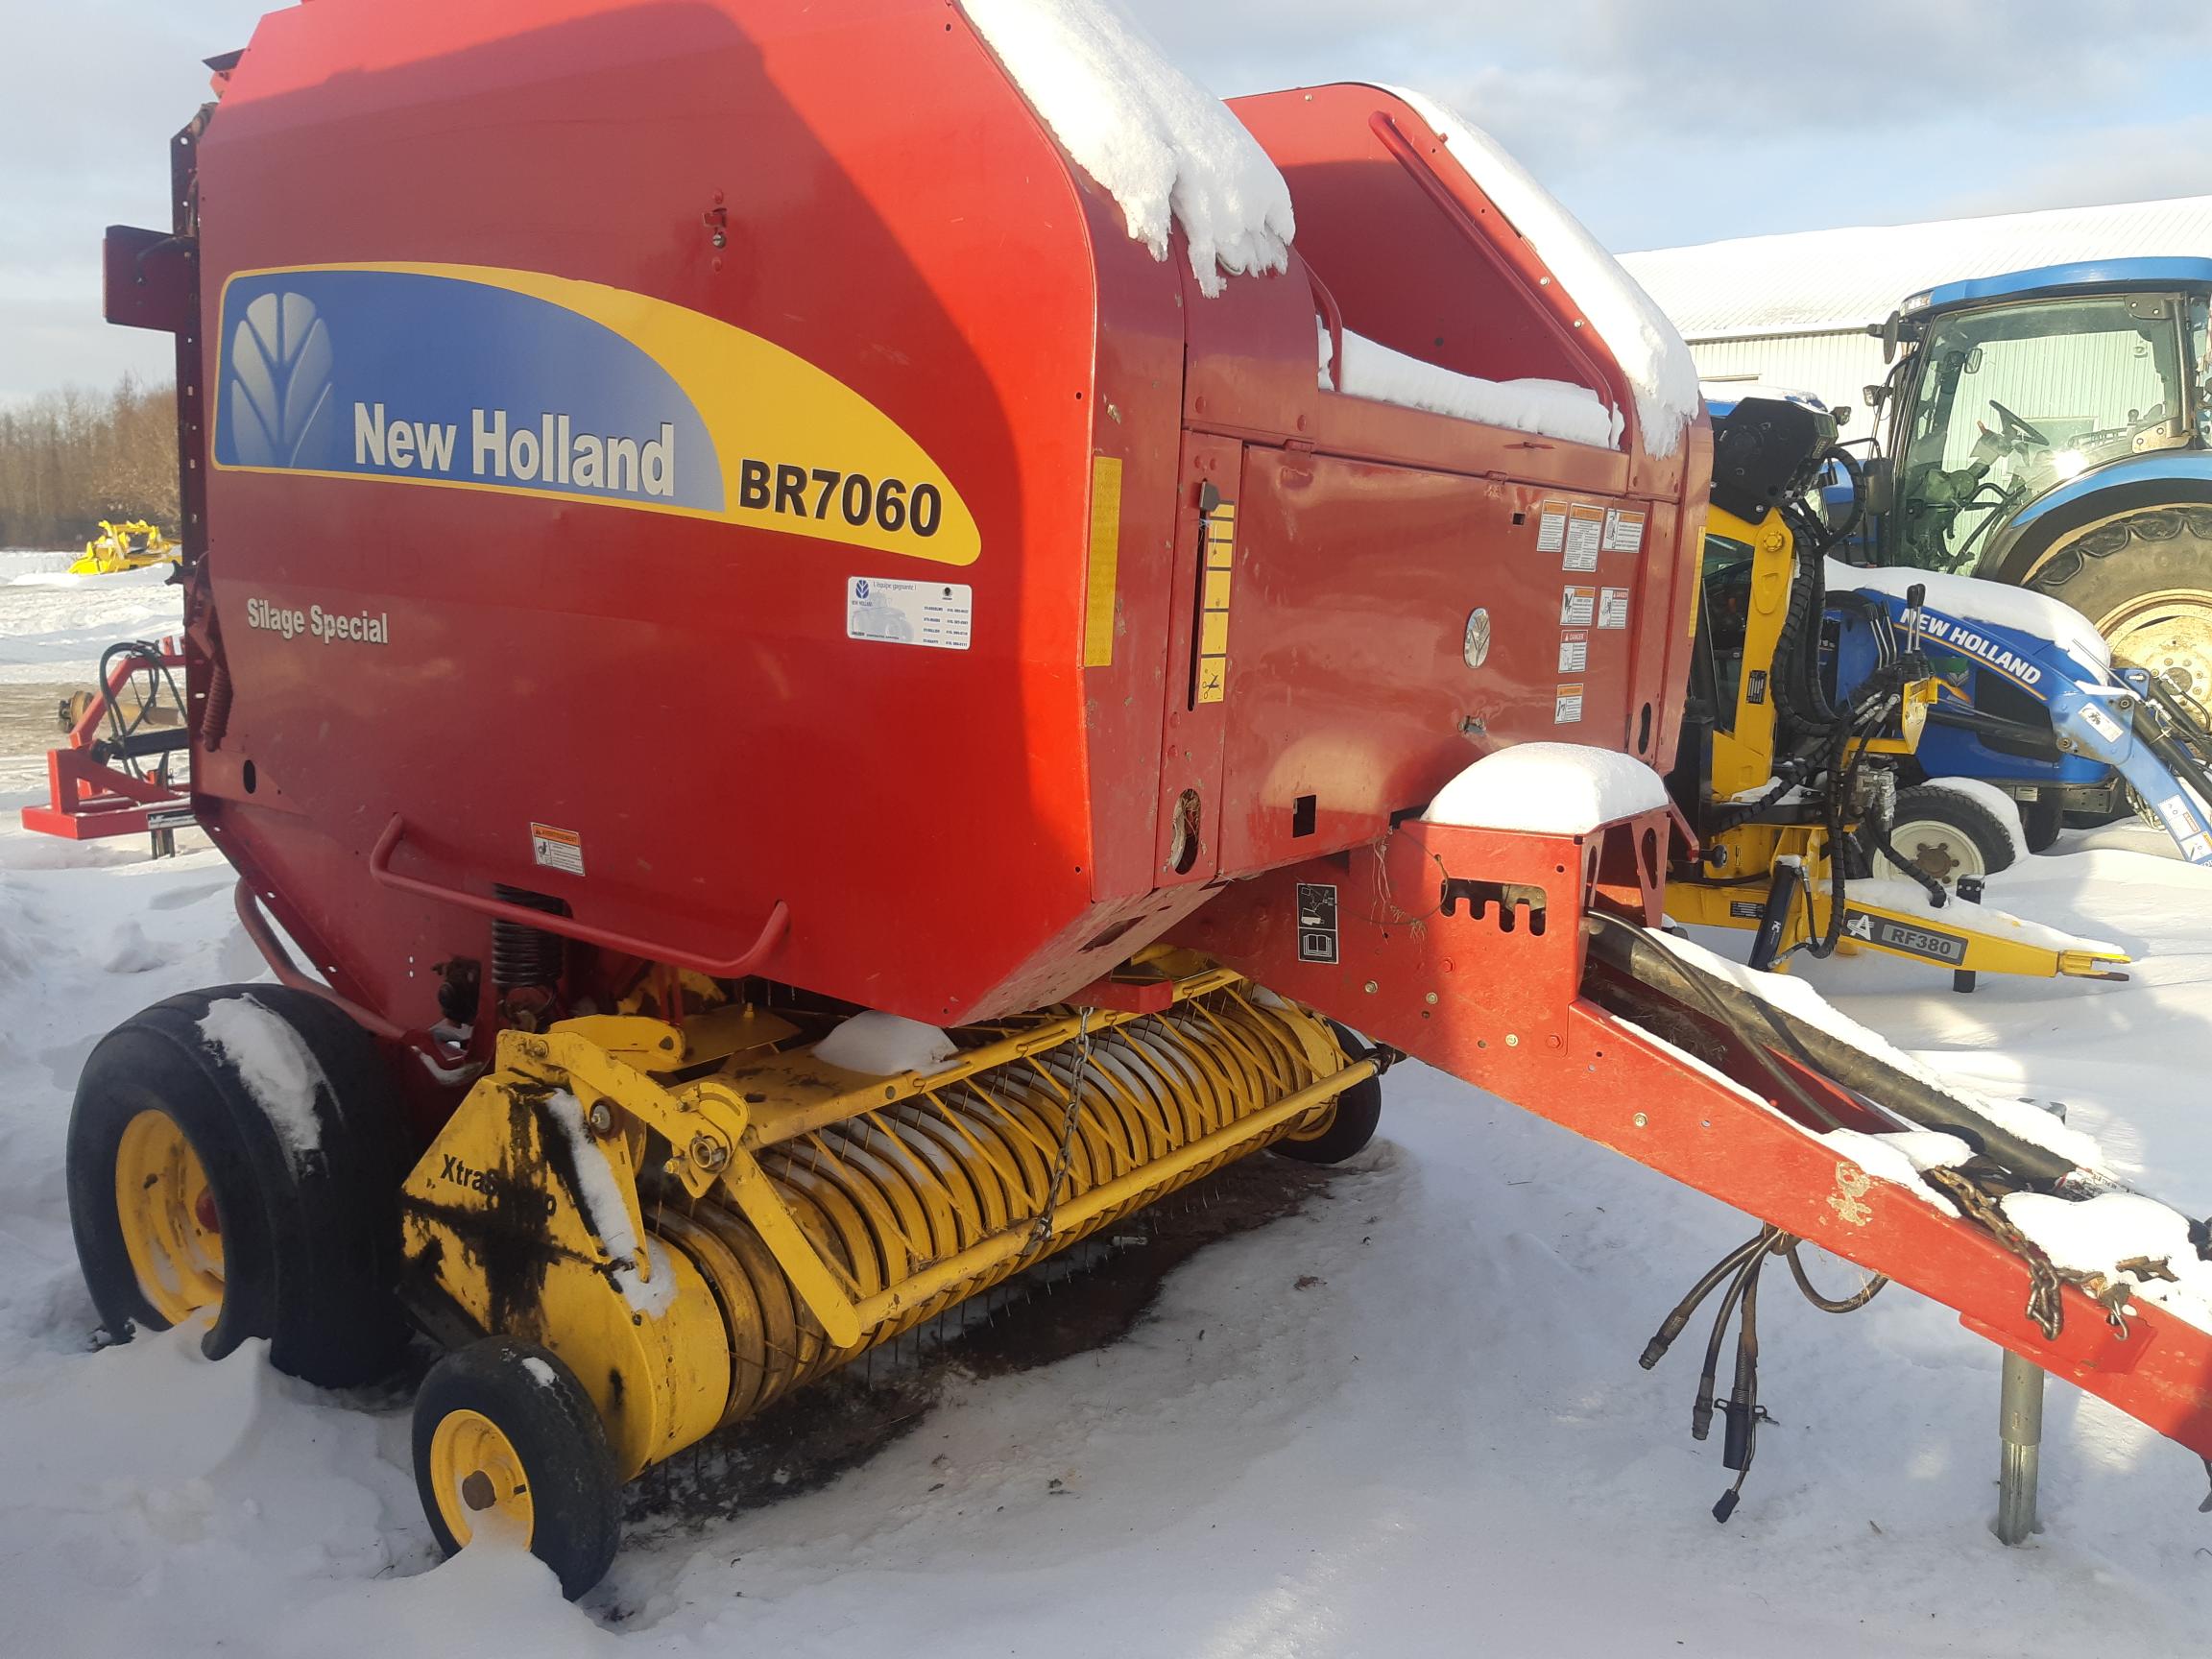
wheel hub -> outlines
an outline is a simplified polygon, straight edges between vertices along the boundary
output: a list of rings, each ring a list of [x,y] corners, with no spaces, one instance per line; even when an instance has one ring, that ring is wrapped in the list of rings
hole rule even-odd
[[[526,1548],[534,1531],[535,1508],[522,1460],[507,1434],[490,1417],[472,1409],[452,1410],[437,1424],[430,1450],[430,1477],[443,1522],[456,1543],[466,1547],[477,1527],[489,1523],[515,1531]]]
[[[162,1319],[173,1326],[201,1310],[220,1308],[224,1292],[223,1255],[219,1212],[203,1163],[180,1125],[164,1112],[152,1108],[138,1113],[125,1128],[114,1161],[117,1213],[124,1243],[142,1294]]]
[[[2173,591],[2146,595],[2103,619],[2100,625],[2118,660],[2148,670],[2180,695],[2200,699],[2212,693],[2212,594]]]

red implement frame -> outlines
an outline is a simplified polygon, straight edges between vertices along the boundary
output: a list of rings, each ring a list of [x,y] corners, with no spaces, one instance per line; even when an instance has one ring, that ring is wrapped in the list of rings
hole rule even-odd
[[[1670,824],[1663,808],[1579,835],[1533,835],[1410,822],[1380,846],[1238,883],[1184,926],[1181,937],[1281,993],[1311,1003],[1361,1031],[1791,1233],[1956,1309],[1967,1327],[2106,1401],[2203,1456],[2212,1454],[2212,1334],[2139,1300],[2128,1309],[2124,1334],[2098,1304],[2068,1284],[2060,1334],[2050,1339],[2028,1318],[2029,1272],[1988,1231],[1942,1213],[1924,1194],[1874,1178],[1824,1142],[1764,1073],[1733,1080],[1599,1005],[1588,995],[1585,916],[1599,910],[1655,924]],[[1800,1070],[1796,1081],[1847,1126],[1888,1129],[1840,1085]],[[1334,933],[1300,926],[1340,903]]]
[[[85,840],[183,828],[193,821],[189,794],[131,773],[96,757],[94,747],[113,698],[119,696],[144,659],[120,657],[84,715],[69,732],[65,743],[48,753],[49,802],[46,805],[22,807],[19,818],[26,830],[74,840]],[[181,674],[185,660],[173,642],[164,640],[160,661],[164,667]]]

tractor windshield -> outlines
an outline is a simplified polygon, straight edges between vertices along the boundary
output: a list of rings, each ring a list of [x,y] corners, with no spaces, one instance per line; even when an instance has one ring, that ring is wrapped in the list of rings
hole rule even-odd
[[[2185,353],[2183,305],[2171,296],[2127,294],[2005,304],[1941,317],[1919,349],[1913,397],[1901,430],[1894,562],[1937,570],[1970,568],[1987,547],[1992,532],[2027,503],[2069,479],[2122,456],[2190,443],[2196,415]]]

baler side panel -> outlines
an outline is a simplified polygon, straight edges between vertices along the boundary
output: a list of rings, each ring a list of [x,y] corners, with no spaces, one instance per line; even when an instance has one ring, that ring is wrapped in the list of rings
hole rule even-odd
[[[1625,592],[1632,621],[1647,562],[1623,552],[1599,554],[1597,571],[1562,575],[1560,554],[1535,551],[1546,493],[1534,487],[1257,447],[1248,452],[1237,601],[1224,869],[1249,871],[1379,837],[1396,813],[1419,809],[1479,751],[1540,738],[1632,749],[1636,682],[1631,630],[1591,616],[1563,628],[1563,603],[1596,606],[1599,591]],[[1477,667],[1466,660],[1470,614],[1479,608],[1489,619],[1488,653]]]
[[[220,470],[210,479],[214,587],[237,694],[228,735],[206,778],[240,860],[284,890],[373,1004],[414,1025],[432,1018],[428,990],[403,964],[486,953],[484,923],[439,907],[393,903],[367,883],[365,854],[394,810],[409,825],[400,869],[481,894],[495,880],[552,893],[594,924],[690,950],[736,950],[781,898],[796,918],[777,976],[922,1018],[956,1018],[1092,906],[1080,643],[1096,325],[1086,208],[1042,128],[971,33],[920,0],[843,8],[830,23],[763,3],[627,8],[566,0],[538,8],[527,30],[471,8],[325,0],[269,18],[237,69],[204,150],[209,327],[224,279],[239,271],[400,261],[547,273],[646,295],[752,331],[849,387],[920,443],[975,510],[983,553],[965,567],[620,506],[373,479]],[[848,582],[856,577],[958,585],[974,590],[970,648],[939,650],[847,638]],[[376,616],[389,642],[326,644],[247,626],[247,602]],[[581,836],[584,876],[535,861],[533,822]]]

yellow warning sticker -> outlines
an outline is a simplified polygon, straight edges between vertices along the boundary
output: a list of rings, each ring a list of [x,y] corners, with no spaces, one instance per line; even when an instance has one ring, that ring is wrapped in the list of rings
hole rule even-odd
[[[1084,667],[1111,667],[1114,655],[1123,464],[1120,457],[1097,456],[1094,462],[1083,662]]]

